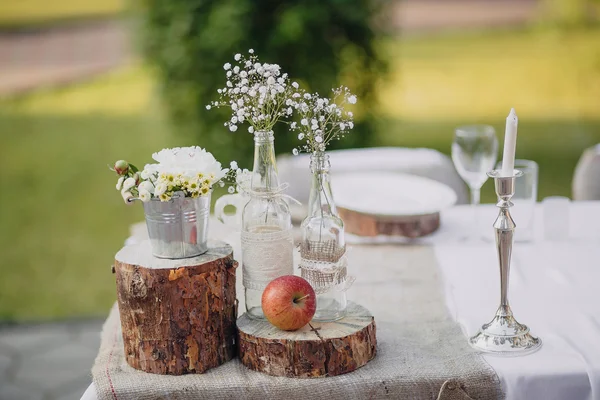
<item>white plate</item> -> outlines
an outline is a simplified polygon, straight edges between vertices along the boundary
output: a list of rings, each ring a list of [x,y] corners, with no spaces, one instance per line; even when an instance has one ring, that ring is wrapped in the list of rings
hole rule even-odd
[[[362,213],[377,216],[393,217],[406,216],[416,216],[437,213],[455,204],[457,200],[456,194],[450,187],[433,180],[412,175],[389,172],[359,173],[337,174],[332,178],[332,188],[335,204],[340,207]]]

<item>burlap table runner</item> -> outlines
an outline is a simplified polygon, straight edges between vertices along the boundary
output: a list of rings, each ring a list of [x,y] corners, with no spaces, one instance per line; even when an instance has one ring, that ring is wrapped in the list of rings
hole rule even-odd
[[[348,254],[350,272],[357,276],[356,284],[349,290],[349,298],[369,308],[375,314],[378,342],[377,357],[365,366],[349,374],[333,377],[310,379],[300,379],[272,377],[246,369],[237,359],[201,375],[169,376],[155,375],[137,371],[125,363],[118,310],[115,304],[104,326],[100,350],[92,372],[99,400],[138,399],[311,399],[343,400],[358,399],[498,399],[503,397],[499,380],[493,369],[469,347],[460,327],[447,316],[433,249],[428,247],[356,246]],[[238,287],[238,295],[244,293]]]

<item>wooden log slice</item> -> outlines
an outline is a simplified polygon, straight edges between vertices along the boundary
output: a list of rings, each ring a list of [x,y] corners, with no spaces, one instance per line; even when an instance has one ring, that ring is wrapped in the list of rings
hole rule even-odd
[[[289,332],[278,329],[265,320],[252,320],[245,314],[238,319],[238,342],[240,359],[245,366],[251,369],[271,375],[302,378],[308,378],[341,375],[356,370],[374,358],[376,354],[376,328],[374,318],[368,310],[357,304],[349,302],[346,317],[338,321],[325,323],[313,322],[297,331]]]
[[[411,238],[415,238],[425,236],[434,232],[439,228],[440,222],[440,214],[436,213],[416,216],[388,217],[366,214],[340,207],[336,208],[344,223],[345,231],[354,235],[371,237],[380,235],[393,236],[399,236]]]
[[[152,254],[149,241],[125,247],[115,255],[115,266],[118,300],[123,336],[125,357],[131,367],[151,373],[179,375],[189,373],[200,373],[222,364],[235,356],[236,320],[236,272],[237,262],[233,259],[232,248],[223,242],[209,242],[209,251],[197,257],[173,260],[155,258]]]

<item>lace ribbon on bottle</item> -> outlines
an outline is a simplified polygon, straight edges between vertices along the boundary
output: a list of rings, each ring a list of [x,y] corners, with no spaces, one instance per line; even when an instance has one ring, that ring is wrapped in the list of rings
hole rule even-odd
[[[274,226],[257,225],[249,232],[241,232],[243,283],[244,287],[258,290],[262,290],[274,279],[280,276],[293,274],[293,238],[291,229],[282,230],[281,228]]]

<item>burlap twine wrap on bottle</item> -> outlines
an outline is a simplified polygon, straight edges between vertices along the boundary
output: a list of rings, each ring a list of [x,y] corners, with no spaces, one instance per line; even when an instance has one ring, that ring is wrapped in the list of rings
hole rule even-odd
[[[332,289],[340,291],[347,291],[356,278],[348,275],[347,268],[346,247],[339,247],[336,242],[332,241],[317,242],[315,241],[303,241],[300,245],[300,251],[301,259],[299,265],[301,272],[301,276],[309,282],[317,294],[322,294],[327,292]]]

